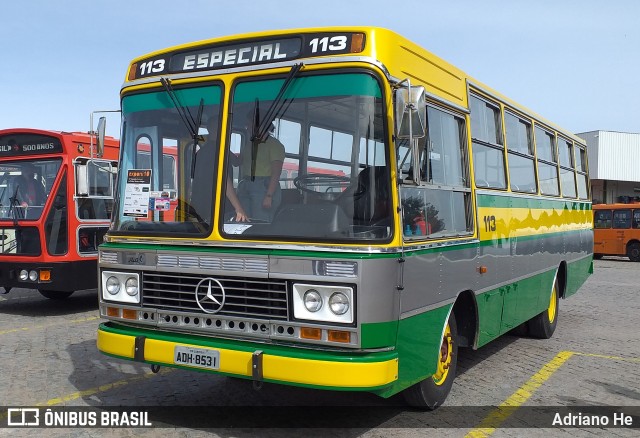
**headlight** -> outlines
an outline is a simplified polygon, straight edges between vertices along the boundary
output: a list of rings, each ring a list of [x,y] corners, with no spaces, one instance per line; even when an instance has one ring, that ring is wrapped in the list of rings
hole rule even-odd
[[[29,279],[32,281],[37,281],[38,277],[38,272],[34,270],[31,270],[29,273]]]
[[[140,273],[130,272],[122,272],[106,270],[100,273],[101,299],[110,302],[133,304],[140,304],[142,293],[140,279]]]
[[[336,292],[331,295],[329,301],[329,305],[332,312],[337,315],[344,315],[349,309],[349,301],[346,295],[341,292]]]
[[[354,304],[355,294],[354,288],[346,286],[311,284],[293,283],[293,298],[294,316],[296,319],[331,323],[339,323],[350,324],[354,322],[355,318],[355,306]]]
[[[26,281],[29,277],[29,273],[28,271],[23,269],[23,270],[20,271],[19,276],[19,277],[21,281]]]
[[[323,303],[322,298],[316,289],[311,289],[304,293],[304,304],[307,310],[311,312],[316,312],[321,309]]]
[[[116,295],[120,290],[120,283],[119,279],[114,276],[111,276],[107,279],[106,284],[106,289],[108,293],[112,295]]]
[[[137,295],[138,293],[138,281],[137,277],[129,277],[126,281],[125,286],[125,290],[128,295],[133,296]]]

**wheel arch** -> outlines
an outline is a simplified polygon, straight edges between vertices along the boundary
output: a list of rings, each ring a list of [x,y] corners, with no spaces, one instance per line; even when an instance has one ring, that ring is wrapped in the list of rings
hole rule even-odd
[[[557,271],[556,276],[557,283],[560,290],[558,292],[560,298],[565,298],[565,292],[567,288],[567,280],[568,282],[567,275],[568,271],[567,266],[567,262],[563,260],[560,264]]]
[[[634,244],[640,245],[640,240],[636,239],[631,239],[627,241],[625,245],[625,254],[626,256],[629,252],[629,247]]]
[[[458,342],[461,347],[475,347],[478,330],[478,309],[475,294],[469,289],[458,294],[452,310],[455,316],[457,328]]]

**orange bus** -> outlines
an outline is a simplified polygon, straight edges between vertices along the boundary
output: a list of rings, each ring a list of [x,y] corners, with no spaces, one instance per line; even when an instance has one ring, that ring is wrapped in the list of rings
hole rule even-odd
[[[117,167],[119,141],[110,137],[105,138],[103,150],[98,155],[92,146],[97,143],[95,136],[86,133],[49,131],[34,129],[0,129],[0,285],[6,294],[14,287],[36,289],[45,297],[53,299],[67,298],[76,290],[96,288],[98,247],[109,226],[113,202],[114,184]]]
[[[605,255],[622,256],[627,256],[632,261],[636,262],[640,261],[640,203],[632,204],[618,204],[605,204],[593,205],[594,221],[594,258],[600,258]]]

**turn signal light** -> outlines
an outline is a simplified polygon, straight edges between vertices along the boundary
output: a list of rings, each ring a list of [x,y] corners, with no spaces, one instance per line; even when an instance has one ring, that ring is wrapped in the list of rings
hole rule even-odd
[[[137,312],[136,310],[128,309],[123,309],[122,312],[122,317],[125,319],[137,320]]]
[[[107,316],[114,317],[120,317],[120,309],[117,308],[107,307]]]
[[[41,281],[51,281],[51,272],[48,270],[40,270],[39,275],[40,282]]]
[[[317,328],[302,327],[300,331],[300,337],[305,339],[320,340],[321,340],[322,334],[322,330]]]
[[[128,75],[128,81],[132,81],[136,79],[137,67],[137,63],[133,63],[130,68]]]
[[[328,340],[334,342],[346,343],[350,343],[350,332],[344,331],[333,330],[329,330],[328,333]]]
[[[360,33],[354,33],[352,36],[350,51],[352,53],[358,53],[362,51],[364,47],[364,34]]]

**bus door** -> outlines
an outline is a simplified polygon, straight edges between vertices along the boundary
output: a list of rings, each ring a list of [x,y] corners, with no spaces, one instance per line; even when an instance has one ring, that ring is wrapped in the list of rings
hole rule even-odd
[[[117,167],[117,161],[97,159],[80,159],[75,162],[76,176],[75,198],[76,204],[76,212],[79,223],[76,233],[77,250],[80,255],[95,255],[98,246],[103,240],[109,226],[109,222],[113,208],[113,197]]]
[[[612,250],[610,242],[613,231],[611,230],[612,224],[612,210],[594,210],[594,227],[596,231],[594,234],[594,253],[599,254],[607,254]]]
[[[613,210],[613,227],[614,231],[611,242],[612,246],[612,254],[626,254],[626,247],[628,231],[631,227],[631,209]]]

